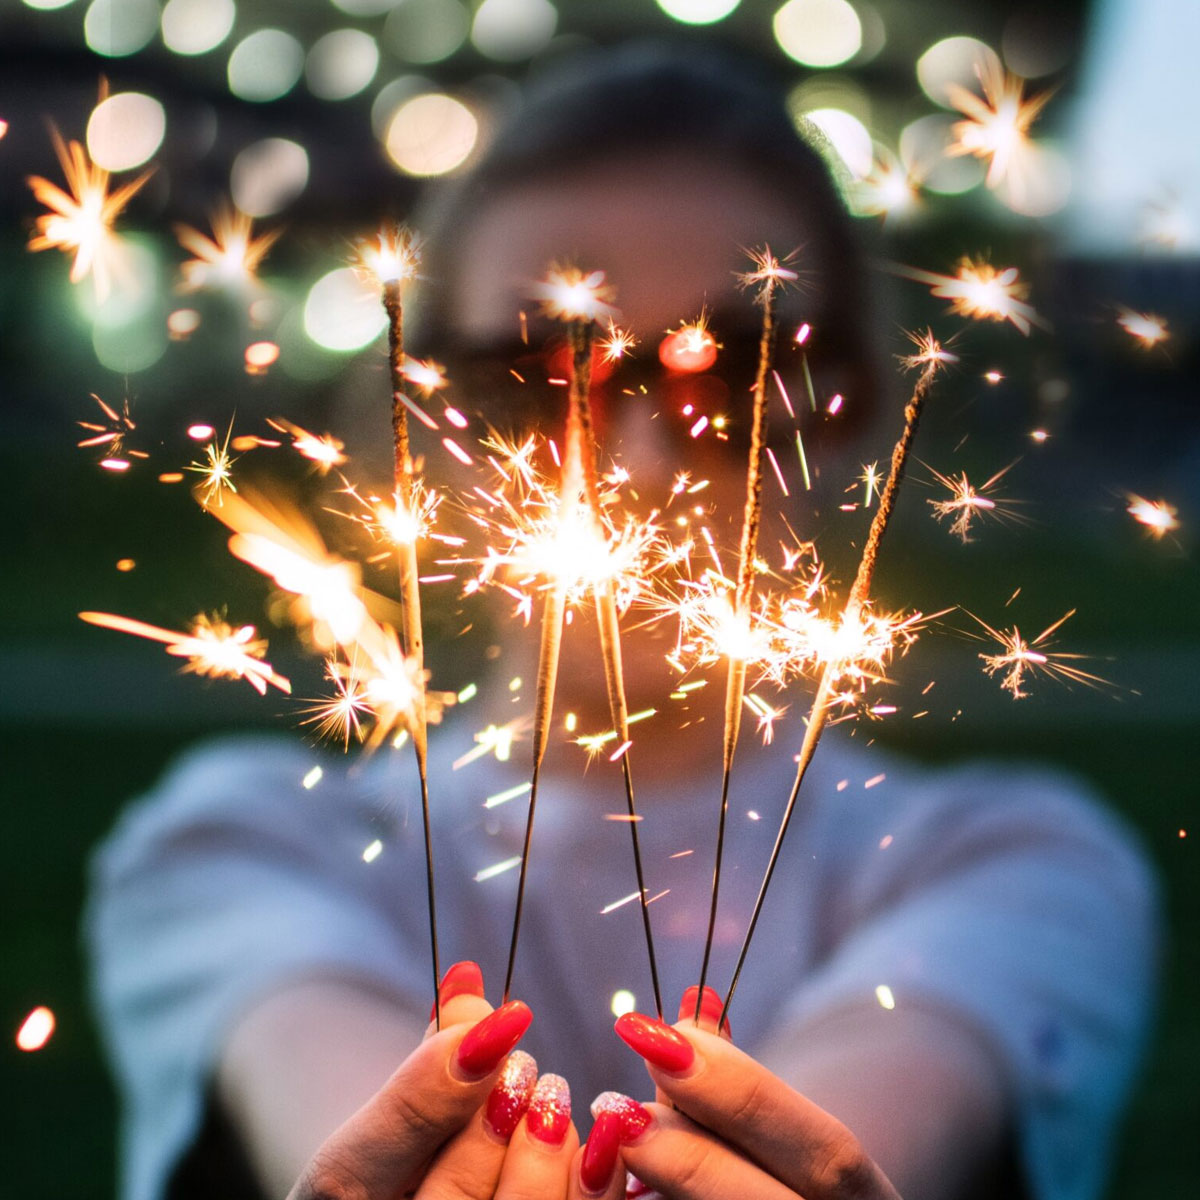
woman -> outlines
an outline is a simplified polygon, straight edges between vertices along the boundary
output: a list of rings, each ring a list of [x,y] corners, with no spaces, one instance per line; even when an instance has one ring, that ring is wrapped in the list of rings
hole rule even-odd
[[[514,1002],[490,1012],[476,966],[458,963],[443,984],[443,1029],[425,1027],[423,903],[410,883],[422,864],[412,811],[387,807],[411,791],[411,766],[381,758],[301,788],[313,755],[298,746],[234,740],[193,754],[121,826],[100,855],[90,924],[100,1008],[131,1105],[126,1195],[238,1194],[238,1157],[249,1188],[297,1196],[620,1196],[630,1176],[671,1197],[946,1197],[1026,1192],[1044,1200],[1095,1196],[1146,1020],[1154,944],[1152,886],[1126,836],[1061,778],[978,765],[934,774],[857,750],[834,730],[818,753],[737,1000],[738,1046],[716,1033],[712,997],[699,1026],[624,1015],[612,1037],[610,1000],[619,989],[646,991],[637,906],[611,904],[631,889],[626,826],[603,818],[620,803],[616,776],[550,751],[542,787]],[[781,324],[805,318],[823,333],[813,354],[819,392],[842,392],[861,427],[877,417],[893,437],[871,354],[859,256],[824,171],[769,90],[727,62],[645,46],[589,61],[531,98],[465,183],[431,210],[417,349],[445,356],[457,384],[492,423],[522,425],[551,389],[506,382],[526,290],[553,258],[604,268],[650,368],[647,389],[681,386],[652,365],[662,333],[707,306],[722,341],[736,415],[738,346],[753,345],[753,309],[732,280],[744,246],[801,247],[802,287],[783,301]],[[704,936],[719,766],[719,688],[690,693],[686,714],[653,727],[633,745],[658,946],[670,997],[694,983]],[[522,783],[522,762],[453,770],[471,734],[463,725],[435,731],[432,767],[443,944],[480,960],[496,994],[511,917],[511,891],[465,880],[520,849],[520,814],[483,812],[480,801]],[[618,376],[597,394],[607,448],[617,448],[643,494],[664,494],[686,445],[719,513],[740,515],[739,433],[695,447],[671,414]],[[714,970],[730,966],[772,837],[770,821],[733,822]],[[556,1077],[535,1090],[535,1067],[509,1054],[529,1023],[524,1044],[579,1089],[644,1094],[643,1059],[658,1090],[654,1104],[607,1096],[582,1148]],[[733,804],[776,812],[792,778],[785,738],[777,755],[741,751]],[[587,627],[570,629],[562,674],[573,708],[606,724],[595,646]],[[661,631],[631,633],[626,649],[631,704],[662,703]],[[533,327],[518,352],[535,361],[544,333]],[[376,836],[387,848],[369,867],[360,852]]]

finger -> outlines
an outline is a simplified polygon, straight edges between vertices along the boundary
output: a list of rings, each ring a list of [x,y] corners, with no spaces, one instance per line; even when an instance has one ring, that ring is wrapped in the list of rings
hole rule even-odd
[[[694,1023],[698,1022],[699,1027],[711,1033],[717,1033],[717,1024],[724,1006],[721,996],[709,986],[704,986],[697,1015],[697,1000],[700,990],[698,985],[693,985],[684,990],[678,1011],[677,1022],[690,1021]],[[727,1017],[721,1024],[721,1035],[731,1042],[732,1038],[729,1021]],[[656,1088],[655,1102],[670,1105],[669,1097],[660,1088]]]
[[[482,973],[477,963],[468,960],[453,964],[444,974],[439,986],[438,998],[431,1007],[428,1026],[424,1035],[426,1039],[439,1030],[438,1011],[440,1005],[440,1028],[447,1028],[456,1024],[466,1023],[475,1024],[493,1010],[486,1001]]]
[[[537,1080],[537,1064],[531,1055],[516,1049],[508,1058],[482,1110],[478,1111],[458,1134],[446,1144],[431,1164],[417,1193],[417,1200],[492,1200],[504,1164],[509,1141],[527,1109]]]
[[[660,1105],[646,1109],[650,1119],[636,1138],[622,1145],[620,1152],[624,1165],[645,1188],[676,1200],[743,1200],[746,1196],[759,1200],[799,1200],[797,1193],[682,1114]]]
[[[565,1078],[547,1073],[538,1080],[524,1117],[509,1143],[495,1195],[497,1200],[561,1200],[566,1196],[572,1162],[579,1145],[579,1138],[571,1119],[570,1091]]]
[[[621,1200],[625,1193],[626,1174],[620,1163],[621,1140],[634,1136],[638,1123],[638,1114],[647,1112],[641,1105],[615,1093],[604,1093],[598,1100],[614,1097],[632,1107],[625,1113],[616,1103],[599,1109],[593,1106],[594,1121],[586,1143],[574,1157],[569,1175],[568,1200]]]
[[[368,1200],[383,1200],[416,1183],[426,1163],[448,1139],[460,1130],[487,1098],[498,1079],[502,1065],[532,1020],[532,1012],[520,1001],[510,1001],[472,1026],[456,1025],[434,1034],[419,1045],[374,1097],[336,1131],[315,1154],[290,1194],[293,1200],[307,1200],[324,1195],[354,1194]]]
[[[728,1042],[685,1021],[674,1028],[639,1014],[628,1014],[617,1021],[617,1033],[644,1058],[657,1087],[681,1111],[810,1200],[835,1200],[846,1195],[895,1199],[898,1194],[847,1127]]]

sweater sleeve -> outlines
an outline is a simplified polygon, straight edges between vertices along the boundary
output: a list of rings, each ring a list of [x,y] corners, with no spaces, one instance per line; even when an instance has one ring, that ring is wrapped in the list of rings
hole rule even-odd
[[[196,1137],[204,1114],[206,1093],[224,1037],[239,1013],[289,978],[329,973],[358,978],[396,995],[415,1011],[428,1002],[424,887],[380,889],[381,872],[410,881],[423,878],[423,842],[401,805],[389,807],[360,780],[350,787],[345,769],[292,742],[241,738],[213,743],[187,755],[147,797],[127,811],[94,857],[85,930],[94,1002],[124,1102],[121,1200],[160,1200],[178,1161]],[[378,837],[388,841],[380,862],[364,861],[364,851]]]

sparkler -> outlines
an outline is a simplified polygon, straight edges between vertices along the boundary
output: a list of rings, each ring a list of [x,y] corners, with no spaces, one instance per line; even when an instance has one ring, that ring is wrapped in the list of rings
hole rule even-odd
[[[553,268],[534,291],[547,313],[566,323],[571,359],[567,418],[560,493],[560,520],[568,524],[579,519],[595,533],[603,529],[595,440],[590,405],[590,384],[596,320],[613,315],[603,272]],[[638,823],[628,748],[629,717],[624,686],[616,592],[610,574],[594,579],[592,588],[612,723],[624,751],[620,758],[642,916],[657,1014],[661,1017],[662,1004],[637,827]],[[540,774],[552,716],[567,596],[566,579],[555,573],[546,592],[540,640],[533,735],[533,770],[504,993],[508,997],[515,963]]]
[[[861,656],[861,642],[853,634],[854,629],[868,629],[870,614],[864,612],[870,601],[870,589],[882,539],[889,523],[923,409],[932,383],[944,361],[940,346],[930,331],[924,336],[923,368],[905,409],[903,431],[893,449],[888,479],[880,494],[854,580],[841,618],[840,629],[850,636],[835,656],[827,659],[821,674],[797,761],[796,774],[739,954],[718,1025],[726,1019],[805,776],[836,698],[834,689],[838,680]]]
[[[396,513],[416,513],[417,485],[410,446],[405,391],[406,356],[404,352],[402,284],[415,276],[418,259],[417,241],[408,230],[385,229],[374,240],[359,247],[360,263],[375,275],[382,289],[382,300],[388,320],[390,377],[392,394],[393,470]],[[440,973],[436,916],[434,869],[429,801],[427,760],[428,754],[422,626],[416,537],[396,541],[400,584],[405,658],[411,661],[413,685],[416,691],[412,735],[419,777],[427,873],[427,893],[436,1027],[440,1029],[439,981]]]
[[[257,284],[256,271],[271,247],[281,234],[283,229],[269,231],[256,237],[252,236],[253,219],[227,203],[212,216],[212,237],[188,225],[176,224],[176,236],[181,246],[195,256],[181,265],[182,282],[179,290],[189,292],[223,286],[235,289],[248,289]]]
[[[766,434],[766,381],[775,342],[775,296],[778,287],[797,278],[796,272],[787,269],[766,246],[752,254],[754,269],[739,278],[745,287],[758,285],[756,300],[763,310],[757,366],[752,392],[751,442],[747,468],[745,501],[739,551],[733,618],[736,627],[748,628],[751,614],[758,536],[762,513],[762,473]],[[704,987],[706,983],[716,923],[732,767],[740,731],[742,705],[745,694],[747,661],[736,649],[728,655],[723,731],[720,804],[708,923],[696,1002],[695,1021],[699,1024]]]
[[[190,632],[173,631],[118,615],[91,611],[77,614],[84,622],[165,643],[168,654],[188,659],[182,671],[210,678],[244,679],[261,695],[265,695],[268,684],[290,695],[291,687],[289,680],[275,672],[264,659],[267,640],[258,638],[253,624],[234,628],[220,618],[199,614],[193,621]]]
[[[65,142],[57,129],[51,126],[51,137],[67,186],[67,191],[41,176],[28,177],[27,182],[37,200],[51,210],[36,219],[37,234],[27,244],[32,252],[55,248],[74,255],[69,281],[76,284],[91,274],[97,300],[102,302],[110,293],[113,276],[122,270],[122,243],[113,230],[114,221],[153,173],[149,170],[109,193],[109,171],[93,163],[82,145],[76,141]]]

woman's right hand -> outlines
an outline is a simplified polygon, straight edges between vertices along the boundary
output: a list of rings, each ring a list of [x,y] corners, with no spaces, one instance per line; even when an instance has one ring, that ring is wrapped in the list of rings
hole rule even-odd
[[[289,1200],[392,1200],[415,1193],[424,1200],[489,1200],[493,1196],[517,1197],[552,1194],[557,1162],[569,1163],[577,1139],[568,1116],[562,1120],[561,1092],[554,1083],[543,1086],[539,1110],[550,1118],[561,1144],[547,1152],[534,1145],[525,1111],[535,1091],[536,1067],[526,1054],[509,1055],[533,1018],[529,1008],[514,1000],[493,1011],[482,996],[482,981],[474,964],[459,964],[447,972],[442,984],[442,1030],[431,1027],[421,1045],[405,1060],[384,1086],[317,1149],[289,1194]],[[507,1146],[519,1123],[524,1126],[511,1153]],[[561,1170],[564,1192],[567,1168]]]

